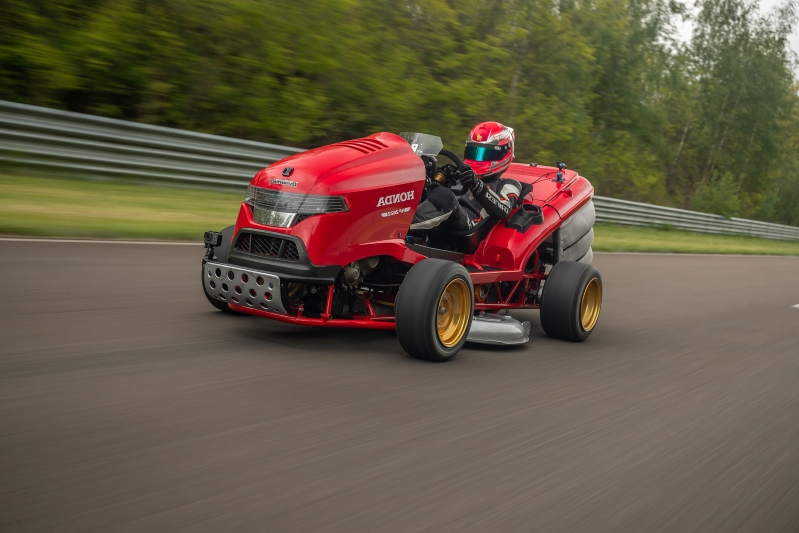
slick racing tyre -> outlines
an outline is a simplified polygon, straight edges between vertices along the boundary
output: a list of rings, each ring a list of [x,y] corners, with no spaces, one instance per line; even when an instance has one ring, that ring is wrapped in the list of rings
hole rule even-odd
[[[214,250],[214,260],[221,262],[227,262],[228,252],[232,238],[234,226],[230,226],[221,231],[223,236],[221,245]],[[205,288],[204,267],[201,270],[201,282],[205,296],[211,305],[222,312],[233,315],[244,315],[230,309],[227,303],[212,297],[208,294]]]
[[[602,279],[597,269],[588,264],[570,261],[561,261],[553,267],[544,285],[540,313],[541,324],[546,334],[551,337],[574,342],[581,342],[588,338],[595,327],[600,313],[602,301]]]
[[[464,267],[454,262],[437,259],[427,259],[413,266],[403,281],[396,303],[395,312],[396,332],[401,345],[406,352],[415,357],[437,362],[449,361],[465,343],[472,319],[474,304],[473,287],[468,273]]]

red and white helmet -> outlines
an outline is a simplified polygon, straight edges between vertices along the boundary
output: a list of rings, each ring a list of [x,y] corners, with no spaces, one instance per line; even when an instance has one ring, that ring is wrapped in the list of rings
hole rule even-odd
[[[470,166],[477,177],[484,179],[506,171],[514,157],[515,134],[513,129],[497,122],[482,122],[472,129],[467,139],[464,154],[464,162]]]

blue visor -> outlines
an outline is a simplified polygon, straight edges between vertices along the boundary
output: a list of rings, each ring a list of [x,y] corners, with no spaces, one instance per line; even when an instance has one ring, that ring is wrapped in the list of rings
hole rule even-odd
[[[467,145],[464,154],[464,159],[480,162],[487,161],[496,161],[502,159],[507,154],[510,144],[504,146],[484,145]]]

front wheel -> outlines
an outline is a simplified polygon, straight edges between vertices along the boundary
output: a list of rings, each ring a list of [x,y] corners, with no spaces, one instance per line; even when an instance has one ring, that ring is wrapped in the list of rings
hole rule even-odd
[[[437,362],[448,361],[461,349],[465,342],[471,323],[474,305],[473,288],[470,277],[464,267],[454,262],[436,259],[427,259],[413,266],[404,279],[396,302],[395,315],[397,336],[404,350],[409,354],[415,357]]]
[[[555,265],[549,274],[543,288],[540,316],[541,324],[546,334],[551,337],[574,342],[581,342],[588,338],[594,329],[600,313],[602,301],[602,281],[599,272],[592,266],[584,263],[568,261],[561,261]]]

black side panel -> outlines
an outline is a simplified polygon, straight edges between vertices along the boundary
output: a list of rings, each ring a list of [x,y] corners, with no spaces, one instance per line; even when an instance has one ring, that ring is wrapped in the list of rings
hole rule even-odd
[[[221,231],[222,236],[222,240],[221,245],[214,249],[214,260],[221,262],[227,262],[228,252],[231,246],[231,241],[233,233],[234,226],[228,226]]]
[[[405,245],[410,249],[429,258],[441,259],[459,263],[463,261],[465,255],[461,253],[419,245],[411,244]]]

